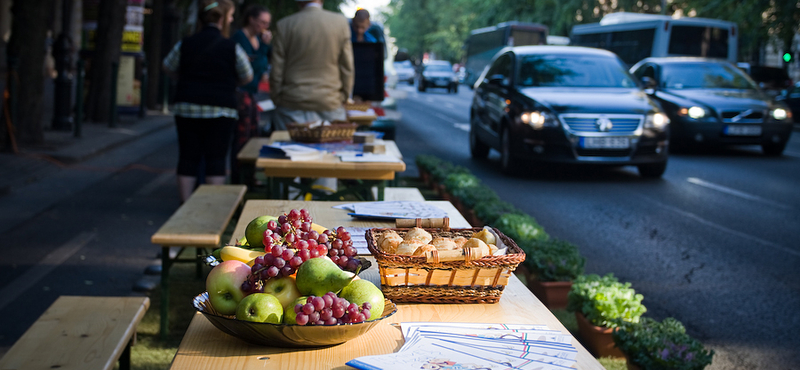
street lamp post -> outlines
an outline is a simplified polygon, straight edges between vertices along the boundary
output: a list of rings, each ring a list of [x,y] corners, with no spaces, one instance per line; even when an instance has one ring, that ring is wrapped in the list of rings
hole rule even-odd
[[[72,83],[71,68],[72,70],[72,57],[73,43],[70,35],[72,12],[72,0],[62,0],[62,31],[55,41],[53,48],[53,54],[57,75],[55,79],[54,98],[54,112],[52,126],[53,130],[67,130],[71,129],[73,121],[71,109],[72,101],[71,97]]]

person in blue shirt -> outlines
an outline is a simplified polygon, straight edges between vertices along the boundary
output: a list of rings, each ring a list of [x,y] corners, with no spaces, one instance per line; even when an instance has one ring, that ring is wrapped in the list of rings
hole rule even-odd
[[[369,12],[365,9],[358,9],[356,12],[351,22],[351,26],[352,42],[363,42],[374,43],[378,42],[374,36],[367,32],[371,25]]]
[[[231,183],[240,183],[240,174],[237,154],[250,138],[259,136],[259,114],[255,97],[258,92],[259,83],[266,78],[269,67],[270,44],[272,37],[269,27],[271,22],[271,13],[266,7],[259,5],[252,5],[243,12],[243,27],[232,36],[232,40],[241,46],[247,54],[254,74],[251,82],[240,87],[237,92],[238,121],[234,132],[230,155]]]

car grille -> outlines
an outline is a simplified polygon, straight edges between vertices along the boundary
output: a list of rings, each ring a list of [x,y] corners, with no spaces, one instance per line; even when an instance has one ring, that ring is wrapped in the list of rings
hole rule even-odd
[[[763,123],[765,116],[765,112],[763,111],[744,110],[744,111],[736,110],[738,111],[722,111],[721,114],[724,123]]]
[[[560,116],[567,129],[574,133],[596,133],[600,132],[612,135],[622,135],[633,134],[640,126],[643,119],[642,115],[611,115],[589,114],[566,114]],[[603,115],[610,120],[612,124],[611,130],[606,131],[600,131],[597,124],[597,120]]]
[[[576,148],[575,152],[578,156],[585,157],[626,157],[631,155],[632,151],[631,149],[590,149]]]

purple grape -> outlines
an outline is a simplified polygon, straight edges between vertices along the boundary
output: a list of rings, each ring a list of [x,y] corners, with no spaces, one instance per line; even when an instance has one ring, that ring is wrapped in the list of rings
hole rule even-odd
[[[276,258],[273,262],[273,266],[278,267],[276,268],[280,269],[284,267],[286,262],[284,259],[280,258]]]
[[[337,318],[331,317],[324,321],[324,325],[336,325],[338,322]]]
[[[286,248],[288,249],[285,249],[281,256],[283,260],[288,261],[290,261],[294,256],[294,251],[290,249]]]
[[[320,320],[320,313],[316,311],[315,311],[309,314],[309,321],[312,322],[316,322]]]
[[[321,298],[324,300],[325,308],[331,308],[333,305],[334,298],[331,296],[331,292],[330,292],[326,294]]]
[[[306,303],[303,307],[303,313],[309,315],[315,311],[315,308],[313,304],[311,303]],[[314,321],[313,319],[312,321]]]
[[[295,319],[298,325],[306,325],[309,321],[309,316],[304,313],[298,313]]]
[[[315,310],[319,311],[323,309],[325,306],[325,302],[323,298],[321,297],[314,297],[312,301],[312,303],[314,306]]]
[[[364,321],[370,317],[371,313],[369,309],[364,309],[361,311],[365,318],[365,319],[361,320]]]
[[[289,276],[293,274],[296,270],[290,266],[287,265],[287,266],[282,267],[280,271],[282,276]]]
[[[320,319],[323,320],[327,320],[333,317],[333,314],[331,309],[329,308],[323,308],[320,312]]]
[[[317,242],[320,244],[324,244],[328,242],[328,236],[324,234],[322,234],[317,238]]]
[[[266,271],[269,276],[270,277],[274,277],[278,276],[279,272],[279,270],[278,268],[274,266],[270,266]]]
[[[311,217],[309,211],[305,209],[300,209],[299,212],[301,218],[305,220],[310,222],[311,221]]]
[[[303,304],[297,303],[294,308],[294,312],[298,314],[301,313],[304,306]]]
[[[268,229],[273,231],[277,229],[278,227],[278,222],[277,222],[274,220],[269,220],[267,224]]]
[[[300,265],[304,262],[302,258],[298,255],[295,255],[290,261],[290,266],[293,268],[299,268]]]

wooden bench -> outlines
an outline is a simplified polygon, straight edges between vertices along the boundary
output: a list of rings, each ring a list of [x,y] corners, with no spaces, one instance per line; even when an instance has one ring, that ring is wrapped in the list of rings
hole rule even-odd
[[[172,264],[178,262],[194,262],[196,266],[197,276],[201,276],[202,263],[199,257],[204,249],[214,249],[220,246],[222,235],[230,222],[233,215],[241,203],[247,189],[246,185],[201,185],[190,197],[166,222],[151,238],[151,243],[162,246],[161,257],[162,261],[161,272],[161,282],[160,329],[162,337],[168,335],[169,287],[169,270]],[[195,259],[187,260],[178,258],[185,248],[195,248]],[[181,247],[175,258],[170,256],[170,247]]]
[[[111,297],[61,296],[53,303],[10,349],[0,361],[0,369],[11,369],[108,370],[113,369],[118,360],[120,370],[130,370],[130,349],[135,340],[136,329],[148,308],[151,301],[146,297]]]
[[[408,187],[386,187],[384,190],[384,201],[418,201],[422,202],[426,200],[418,188]],[[378,199],[377,193],[378,189],[374,186],[372,189],[374,199]]]

